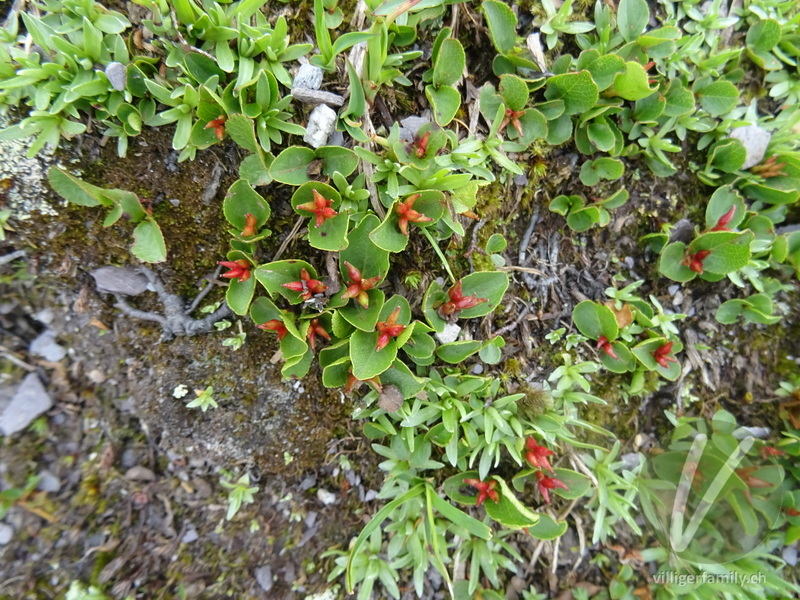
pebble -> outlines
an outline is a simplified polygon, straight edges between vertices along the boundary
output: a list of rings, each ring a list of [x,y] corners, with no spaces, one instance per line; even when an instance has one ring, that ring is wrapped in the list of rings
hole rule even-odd
[[[342,132],[336,130],[332,132],[327,141],[327,145],[334,146],[342,146],[344,143],[344,137]]]
[[[378,491],[369,489],[366,493],[364,500],[366,502],[372,501],[378,497],[379,493]]]
[[[118,91],[124,91],[127,83],[127,68],[122,63],[116,62],[110,62],[105,69],[105,74],[114,89]]]
[[[38,417],[52,407],[53,403],[51,398],[35,373],[30,373],[23,380],[10,402],[0,415],[0,434],[7,436],[23,430]]]
[[[98,291],[108,293],[131,296],[135,296],[140,294],[147,290],[148,282],[145,276],[139,272],[133,269],[125,267],[106,266],[94,270],[90,274],[95,280]]]
[[[317,481],[316,476],[312,475],[304,478],[300,485],[301,490],[305,491],[315,486]]]
[[[194,527],[195,526],[190,526],[187,530],[184,535],[181,539],[181,542],[187,544],[191,543],[199,539],[199,535]]]
[[[261,588],[266,592],[268,592],[272,589],[273,583],[273,577],[270,565],[267,565],[256,568],[254,573],[256,580]]]
[[[475,375],[479,375],[483,373],[483,366],[480,364],[476,364],[471,368],[471,373]]]
[[[309,63],[307,63],[300,66],[294,78],[292,86],[294,88],[305,88],[314,90],[318,90],[322,83],[324,73],[322,69]]]
[[[134,481],[153,481],[156,477],[152,470],[140,465],[132,467],[126,471],[125,478]]]
[[[55,332],[49,329],[44,331],[32,341],[29,347],[29,351],[33,354],[43,357],[46,361],[53,362],[58,362],[66,356],[66,351],[64,347],[55,342]]]
[[[746,159],[741,169],[748,169],[762,162],[771,139],[771,133],[756,125],[750,125],[737,128],[731,132],[730,137],[738,140],[744,145],[746,152]]]
[[[421,127],[430,123],[430,120],[423,117],[417,116],[409,116],[404,119],[400,122],[401,126],[407,130],[412,137],[416,135],[418,131]]]
[[[335,128],[337,117],[337,113],[328,106],[322,104],[315,107],[310,115],[303,140],[314,148],[318,148],[326,144],[328,138]]]
[[[131,448],[126,448],[123,452],[120,458],[120,463],[123,468],[128,469],[136,465],[139,460],[139,457],[137,452]]]
[[[513,181],[515,185],[520,186],[524,186],[528,184],[529,180],[527,176],[523,173],[524,174],[516,175],[513,180]]]
[[[93,369],[86,374],[89,380],[96,384],[101,384],[106,381],[106,377],[104,373],[99,369]]]
[[[675,296],[681,288],[681,286],[677,284],[673,284],[668,287],[668,291],[671,296]]]
[[[456,341],[461,331],[461,327],[453,323],[446,323],[444,329],[441,333],[436,333],[435,336],[442,344]]]
[[[38,473],[39,480],[37,484],[37,489],[41,490],[41,491],[54,493],[59,491],[61,487],[61,480],[48,470],[43,470]]]
[[[0,523],[0,546],[3,546],[7,544],[13,539],[14,531],[12,527],[4,523]]]
[[[50,325],[54,321],[55,317],[54,311],[48,308],[37,312],[32,315],[34,319],[45,325]]]
[[[317,497],[325,506],[331,505],[337,503],[337,495],[322,488],[317,490]]]
[[[788,564],[793,567],[797,564],[798,560],[798,552],[795,546],[785,546],[782,551],[782,557],[784,561]]]

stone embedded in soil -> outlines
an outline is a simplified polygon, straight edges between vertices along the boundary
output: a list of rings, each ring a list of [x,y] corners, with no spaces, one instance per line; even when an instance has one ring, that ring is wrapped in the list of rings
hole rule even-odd
[[[13,539],[14,531],[12,527],[4,523],[0,523],[0,546],[4,546],[10,542]]]
[[[0,414],[0,433],[6,436],[11,435],[24,429],[39,416],[51,408],[54,403],[35,373],[30,373],[25,377],[13,396],[10,402]]]
[[[199,535],[194,527],[190,526],[187,530],[183,537],[181,538],[181,542],[186,544],[191,543],[199,539]]]
[[[310,115],[303,140],[311,146],[315,148],[325,145],[331,133],[333,132],[337,118],[336,111],[325,105],[319,105],[313,109]]]
[[[256,568],[254,573],[256,580],[261,588],[266,592],[268,592],[272,589],[273,583],[273,577],[270,565],[267,565]]]
[[[54,493],[59,491],[61,487],[61,480],[48,470],[43,470],[38,473],[39,480],[37,484],[37,489],[46,492]]]
[[[152,470],[149,469],[140,465],[132,467],[124,474],[126,479],[134,481],[154,481],[156,477]]]
[[[105,74],[114,89],[118,91],[122,91],[125,90],[127,82],[127,68],[122,63],[116,62],[110,62],[105,69]]]
[[[338,503],[337,502],[337,495],[324,489],[320,488],[317,492],[317,496],[320,501],[326,506]]]
[[[762,162],[771,138],[771,133],[756,125],[750,125],[737,128],[731,132],[730,137],[739,140],[743,145],[746,151],[746,159],[741,169],[748,169]]]
[[[147,290],[148,284],[147,278],[142,274],[134,269],[125,267],[106,266],[94,270],[90,274],[95,280],[98,291],[108,293],[130,296],[135,296],[140,294]]]
[[[792,567],[796,565],[798,561],[798,555],[797,548],[793,546],[785,546],[782,551],[782,557],[784,561]]]
[[[320,68],[309,63],[307,63],[300,66],[294,78],[292,86],[294,88],[305,88],[314,90],[318,90],[322,84],[323,76],[323,70]]]
[[[32,354],[43,357],[46,361],[53,362],[57,362],[64,358],[66,354],[65,348],[55,342],[55,333],[51,330],[45,330],[30,343],[29,350]]]
[[[453,323],[447,323],[441,333],[436,333],[435,335],[438,340],[443,344],[453,342],[457,339],[461,331],[461,327]]]

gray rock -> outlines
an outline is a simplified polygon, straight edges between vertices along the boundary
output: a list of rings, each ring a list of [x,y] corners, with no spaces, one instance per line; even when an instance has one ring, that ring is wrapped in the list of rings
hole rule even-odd
[[[784,561],[788,564],[793,567],[797,564],[798,560],[798,552],[796,547],[792,546],[785,546],[782,551],[782,557]]]
[[[3,546],[7,544],[13,539],[14,531],[12,527],[4,523],[0,523],[0,546]]]
[[[55,333],[51,330],[45,330],[30,343],[29,350],[31,353],[42,357],[49,362],[57,362],[64,358],[66,354],[65,348],[55,342]]]
[[[315,90],[307,88],[293,87],[290,92],[294,99],[305,104],[314,105],[325,104],[338,107],[344,105],[344,98],[340,95],[329,92],[319,90]]]
[[[305,88],[314,90],[318,90],[322,83],[324,73],[322,69],[309,63],[307,63],[300,66],[294,78],[292,88]]]
[[[410,116],[400,121],[401,126],[407,130],[412,137],[416,135],[419,129],[423,126],[430,123],[430,120],[422,117],[416,116]]]
[[[187,530],[183,537],[181,538],[181,542],[186,544],[191,543],[199,539],[199,535],[194,527],[190,526]]]
[[[0,415],[0,433],[6,436],[11,435],[24,429],[34,420],[52,407],[53,403],[51,398],[35,373],[30,373],[23,380],[10,402]]]
[[[445,327],[441,333],[436,333],[435,336],[442,344],[456,341],[459,335],[461,330],[460,326],[459,326],[454,323],[446,323]]]
[[[90,273],[95,280],[98,291],[108,293],[130,296],[135,296],[140,294],[147,290],[148,284],[147,278],[139,272],[131,268],[123,267],[107,266],[96,269]]]
[[[480,364],[475,364],[472,368],[470,372],[475,375],[479,375],[483,373],[483,366]]]
[[[771,133],[756,125],[750,125],[737,128],[731,132],[730,137],[741,141],[745,148],[747,153],[742,169],[748,169],[761,163],[765,155],[769,143],[771,139]]]
[[[315,486],[317,482],[316,476],[312,475],[304,478],[301,483],[300,486],[303,491],[305,491]]]
[[[39,481],[36,488],[42,491],[54,493],[59,491],[61,487],[61,480],[48,470],[43,470],[38,473]]]
[[[336,146],[342,146],[344,142],[344,138],[343,133],[337,130],[334,130],[329,137],[327,141],[327,145]]]
[[[631,470],[638,466],[641,460],[641,455],[638,453],[627,453],[621,457],[624,469]]]
[[[320,501],[325,505],[331,505],[337,503],[337,496],[333,493],[322,488],[317,490],[317,496]]]
[[[126,479],[134,481],[153,481],[156,477],[152,470],[140,465],[137,465],[127,470],[125,474]]]
[[[267,565],[256,568],[254,574],[259,585],[265,592],[269,592],[273,586],[273,577],[270,565]]]
[[[524,174],[516,175],[514,178],[514,184],[520,186],[524,186],[528,184],[529,180],[527,176],[523,173]]]
[[[305,134],[303,140],[311,146],[315,148],[325,145],[331,133],[333,132],[337,118],[336,112],[328,106],[322,104],[315,107],[311,112]]]
[[[127,82],[127,70],[126,66],[118,62],[111,62],[106,66],[105,73],[114,90],[121,91],[125,90]]]
[[[50,325],[53,321],[55,319],[55,315],[52,309],[47,308],[37,312],[32,315],[34,319],[45,325]]]

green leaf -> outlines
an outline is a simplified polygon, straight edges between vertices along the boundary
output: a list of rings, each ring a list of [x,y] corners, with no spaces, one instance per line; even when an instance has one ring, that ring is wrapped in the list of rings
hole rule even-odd
[[[500,79],[499,94],[502,98],[505,105],[509,110],[518,111],[524,109],[529,99],[529,92],[527,84],[520,78],[514,75],[503,75]]]
[[[620,160],[608,157],[601,157],[597,159],[588,161],[582,165],[580,173],[580,178],[583,184],[589,186],[596,185],[601,179],[610,180],[620,179],[624,172],[624,164]]]
[[[590,301],[582,301],[574,307],[572,315],[573,321],[580,332],[585,336],[594,340],[598,340],[601,336],[605,336],[609,342],[616,339],[620,333],[615,316],[612,310],[605,305]]]
[[[727,173],[732,173],[742,168],[747,156],[747,152],[741,141],[737,139],[729,138],[716,143],[709,149],[708,156],[708,165]]]
[[[400,252],[404,250],[415,228],[433,226],[443,215],[445,198],[442,192],[434,190],[418,191],[419,197],[414,201],[413,208],[422,215],[432,219],[432,222],[408,223],[409,238],[399,230],[399,217],[395,210],[396,205],[406,198],[399,199],[390,209],[381,225],[372,232],[369,237],[375,245],[389,252]]]
[[[770,52],[781,40],[782,35],[780,23],[773,19],[767,19],[756,22],[748,29],[746,37],[746,44],[749,49],[758,52]]]
[[[719,275],[728,275],[748,265],[751,256],[750,243],[755,235],[748,231],[737,235],[739,239],[713,247],[710,254],[703,260],[704,272]],[[702,243],[694,245],[704,239],[718,234],[714,232],[703,235],[690,245],[690,251],[694,252],[704,248]]]
[[[615,359],[600,349],[599,353],[600,359],[605,368],[614,373],[624,373],[632,371],[636,368],[636,363],[635,358],[629,349],[622,342],[616,341],[611,344],[613,352],[617,355],[618,359]]]
[[[307,171],[307,167],[311,164],[315,157],[315,152],[311,148],[296,146],[290,146],[281,152],[275,159],[270,167],[269,173],[275,180],[286,184],[298,186],[310,180]]]
[[[593,80],[591,74],[587,71],[581,71],[577,73],[567,73],[550,77],[547,81],[545,96],[548,100],[555,100],[560,99],[564,101],[565,111],[568,115],[584,112],[595,106],[599,97],[598,87]]]
[[[474,295],[480,298],[486,298],[488,302],[483,302],[474,307],[461,311],[457,314],[459,318],[473,318],[487,315],[497,307],[502,299],[509,284],[508,276],[502,272],[476,272],[462,278],[462,289],[464,297]]]
[[[316,181],[310,181],[299,187],[292,196],[291,203],[296,213],[304,217],[310,216],[308,227],[309,242],[311,246],[321,250],[338,252],[348,247],[347,233],[349,218],[348,213],[340,213],[331,219],[327,219],[318,227],[316,223],[316,216],[303,209],[297,209],[300,205],[314,202],[314,190],[327,200],[333,200],[331,207],[335,210],[339,207],[341,200],[339,193],[332,187]]]
[[[256,280],[253,276],[243,282],[239,282],[238,279],[231,279],[226,292],[226,300],[232,311],[238,315],[246,315],[254,294],[256,284]]]
[[[495,364],[499,363],[502,357],[502,353],[501,348],[505,347],[505,341],[501,336],[496,336],[484,343],[479,352],[479,356],[481,360],[488,364]]]
[[[434,509],[438,511],[441,515],[450,521],[455,525],[469,531],[472,535],[488,541],[491,537],[491,529],[486,525],[455,507],[443,499],[431,489],[430,497]]]
[[[342,274],[344,284],[349,281],[344,263],[345,261],[350,263],[360,270],[362,277],[368,278],[380,275],[384,277],[389,269],[389,253],[375,245],[369,236],[380,224],[378,217],[373,214],[369,214],[348,234],[349,244],[347,248],[340,253],[339,267]]]
[[[228,117],[225,123],[225,132],[241,147],[253,153],[257,152],[261,149],[255,134],[255,125],[253,120],[242,114],[235,114]]]
[[[366,332],[372,332],[377,322],[384,303],[384,296],[383,292],[377,289],[372,289],[368,291],[369,302],[366,309],[357,303],[356,299],[350,299],[339,311],[342,317],[359,330]],[[377,336],[374,341],[377,345]],[[340,294],[334,297],[339,298]]]
[[[637,42],[640,46],[646,50],[648,56],[653,59],[666,58],[674,54],[677,48],[676,42],[680,39],[681,35],[680,29],[674,26],[667,26],[649,31],[638,37]]]
[[[744,201],[737,191],[730,184],[717,189],[710,199],[706,208],[705,219],[705,225],[708,230],[715,227],[722,216],[726,214],[731,208],[735,207],[735,212],[733,216],[729,221],[727,225],[728,229],[735,229],[743,220],[746,215],[746,207]]]
[[[660,256],[658,265],[659,271],[665,276],[675,281],[682,282],[690,281],[695,278],[697,274],[688,267],[681,264],[684,259],[686,254],[686,245],[682,242],[675,242],[667,245],[662,251]]]
[[[439,125],[443,127],[447,125],[451,122],[461,105],[461,96],[458,90],[454,88],[445,86],[438,88],[431,86],[426,86],[425,93],[431,105],[433,112],[435,122]]]
[[[626,100],[635,101],[646,97],[653,93],[654,89],[649,87],[649,78],[647,73],[642,65],[636,62],[628,61],[625,64],[626,71],[616,76],[612,85],[605,93],[607,96],[618,96]]]
[[[436,60],[433,71],[433,83],[435,87],[450,86],[454,86],[461,77],[465,67],[465,55],[464,50],[460,42],[456,39],[452,38],[448,38],[442,42]]]
[[[717,81],[702,88],[696,92],[701,105],[711,116],[716,117],[720,116],[729,112],[736,106],[739,98],[739,94],[737,88],[731,83],[727,81]]]
[[[685,87],[681,80],[676,78],[672,80],[665,96],[666,104],[664,110],[664,114],[669,117],[679,117],[691,113],[695,108],[695,102],[694,95],[689,89]]]
[[[271,300],[261,295],[252,302],[249,313],[251,318],[256,325],[260,325],[274,319],[283,320],[283,314]]]
[[[271,212],[269,204],[250,186],[249,182],[243,179],[239,179],[231,185],[223,202],[223,212],[227,220],[235,229],[242,231],[246,224],[246,214],[249,213],[255,216],[257,221],[257,227],[261,228],[269,219]]]
[[[644,30],[648,23],[650,15],[648,6],[646,0],[620,0],[617,12],[618,29],[627,43],[635,41]]]
[[[559,468],[554,469],[555,475],[553,476],[563,482],[570,490],[565,490],[558,488],[554,489],[553,493],[563,498],[571,500],[583,497],[590,489],[592,485],[590,479],[586,476],[571,469]]]
[[[377,352],[378,332],[358,330],[352,334],[350,341],[350,357],[353,367],[352,372],[355,377],[362,380],[369,379],[382,373],[391,367],[397,355],[397,346],[395,341],[391,340],[387,346]]]
[[[566,532],[568,525],[566,521],[556,521],[547,514],[540,513],[540,519],[538,523],[527,529],[528,534],[535,539],[546,540],[552,540],[558,538]]]
[[[346,584],[348,593],[352,593],[354,589],[353,572],[353,561],[362,552],[362,548],[376,530],[378,530],[382,527],[384,522],[395,509],[412,500],[422,495],[425,490],[425,484],[421,483],[416,485],[400,496],[396,498],[381,508],[363,529],[351,547],[346,569]]]
[[[103,189],[85,182],[79,178],[68,173],[56,167],[51,167],[47,174],[50,185],[57,193],[69,202],[83,206],[91,207],[101,205],[107,206],[111,204],[103,195],[105,191]]]
[[[301,280],[301,270],[305,269],[313,279],[318,279],[317,271],[308,263],[300,260],[290,259],[263,264],[255,269],[255,277],[273,297],[277,294],[284,297],[292,304],[298,304],[303,301],[299,293],[285,288],[283,284]]]
[[[132,253],[139,259],[145,262],[153,263],[164,262],[166,259],[166,245],[161,231],[158,225],[152,217],[148,215],[138,224],[134,230],[134,242],[131,248]]]
[[[457,341],[443,344],[436,348],[436,356],[442,360],[451,364],[457,364],[462,362],[481,348],[481,342],[476,340],[469,340],[465,341]]]
[[[239,166],[239,174],[240,178],[245,179],[252,187],[267,185],[272,182],[272,178],[269,173],[269,169],[275,157],[270,153],[264,153],[259,146],[256,153],[246,156]]]
[[[322,160],[322,173],[328,177],[332,177],[334,173],[339,172],[342,176],[347,177],[353,173],[357,167],[359,160],[357,155],[352,150],[338,146],[322,146],[315,151],[315,156]]]
[[[518,529],[532,527],[538,523],[540,518],[539,514],[532,511],[519,501],[516,496],[503,479],[497,476],[491,478],[499,483],[498,489],[499,497],[499,501],[495,503],[491,499],[487,499],[484,503],[486,509],[486,513],[493,519],[510,529]]]
[[[485,246],[485,251],[488,253],[495,253],[502,252],[506,248],[507,244],[505,237],[502,234],[496,233],[490,237]]]
[[[583,232],[591,228],[592,226],[601,222],[601,210],[596,206],[590,206],[571,211],[567,216],[567,224],[574,232]]]
[[[612,54],[602,55],[596,50],[593,49],[582,52],[579,58],[577,66],[578,70],[588,70],[601,93],[612,85],[617,74],[625,72],[626,69],[625,62],[618,54]]]
[[[486,16],[491,37],[495,47],[500,54],[509,54],[516,44],[516,35],[517,17],[507,4],[494,0],[485,0],[482,5],[483,10]]]

